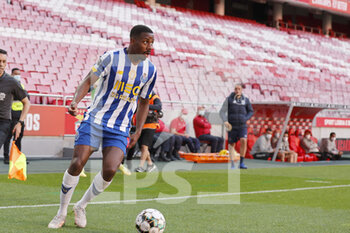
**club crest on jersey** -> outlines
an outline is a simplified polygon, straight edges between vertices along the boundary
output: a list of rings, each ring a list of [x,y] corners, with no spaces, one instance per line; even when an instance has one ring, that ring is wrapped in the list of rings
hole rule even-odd
[[[142,83],[146,83],[147,81],[147,75],[148,74],[144,73],[143,74],[140,79],[141,79],[141,81]]]
[[[134,80],[136,76],[136,71],[135,70],[131,70],[129,73],[129,78],[130,80]]]
[[[232,102],[234,104],[243,105],[247,104],[246,103],[245,99],[237,100],[235,98]]]

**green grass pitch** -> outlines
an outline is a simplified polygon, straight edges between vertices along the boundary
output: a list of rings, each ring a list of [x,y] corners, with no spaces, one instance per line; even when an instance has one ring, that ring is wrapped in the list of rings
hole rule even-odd
[[[177,204],[163,203],[152,200],[129,203],[124,198],[133,200],[133,196],[128,188],[124,184],[124,178],[119,172],[108,189],[90,205],[87,208],[87,217],[88,223],[85,229],[76,228],[74,224],[74,215],[70,206],[65,226],[61,229],[55,230],[48,229],[47,225],[57,211],[58,206],[39,206],[46,204],[57,204],[59,200],[59,193],[63,173],[29,174],[27,181],[8,180],[5,174],[0,175],[0,232],[8,233],[29,232],[37,233],[44,232],[121,232],[125,233],[136,232],[134,223],[137,214],[142,210],[148,208],[154,208],[160,210],[165,216],[167,225],[165,232],[176,233],[196,233],[265,232],[294,232],[298,233],[323,232],[350,232],[350,165],[324,166],[250,169],[240,171],[240,189],[241,195],[218,195],[205,198],[208,202],[222,201],[227,203],[234,199],[240,198],[240,204],[198,204],[198,198],[179,199]],[[177,185],[171,185],[162,177],[175,178],[165,172],[152,174],[148,177],[157,181],[152,185],[137,189],[136,198],[140,200],[158,198],[160,192],[167,194],[171,197],[177,196],[196,195],[200,192],[209,192],[226,193],[228,188],[228,174],[226,170],[197,170],[193,171],[176,171],[177,182],[170,182]],[[71,202],[79,200],[89,185],[94,174],[88,173],[88,178],[81,178]],[[142,182],[145,174],[137,174],[136,182]],[[119,199],[119,195],[122,203],[108,203]],[[191,189],[189,194],[186,190],[190,184]],[[317,188],[325,186],[333,186],[329,188]],[[298,188],[308,188],[303,190]],[[15,208],[6,208],[10,206]]]

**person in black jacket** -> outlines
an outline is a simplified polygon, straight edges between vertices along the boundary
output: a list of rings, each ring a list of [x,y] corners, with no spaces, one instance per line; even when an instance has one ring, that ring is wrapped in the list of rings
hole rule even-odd
[[[246,153],[247,143],[247,127],[246,122],[254,115],[254,111],[250,102],[248,98],[242,94],[243,84],[237,84],[233,93],[230,94],[226,99],[220,111],[220,115],[228,132],[229,152],[232,164],[232,168],[234,168],[234,156],[236,152],[234,148],[236,143],[240,140],[240,163],[239,168],[243,169],[247,169],[243,162]]]
[[[7,137],[4,144],[4,158],[9,158],[11,138],[13,137],[13,135],[12,131],[14,127],[17,123],[18,122],[22,112],[23,106],[22,102],[14,99],[12,104],[11,115],[11,123],[10,132]],[[17,81],[18,81],[24,90],[24,86],[21,82],[21,72],[19,68],[13,68],[11,74],[12,77]],[[22,125],[21,132],[15,143],[20,151],[21,151],[21,143],[23,136],[24,129],[24,125]],[[27,96],[29,99],[29,94],[25,91]]]
[[[0,49],[0,149],[7,138],[8,134],[14,134],[14,140],[18,139],[21,133],[22,129],[24,125],[24,120],[28,112],[30,107],[30,103],[26,93],[17,81],[12,77],[5,72],[5,70],[7,63],[7,53],[4,49]],[[12,103],[14,99],[19,100],[23,103],[23,109],[17,122],[14,125],[11,133],[11,109]],[[4,157],[4,163],[9,165],[9,157]]]

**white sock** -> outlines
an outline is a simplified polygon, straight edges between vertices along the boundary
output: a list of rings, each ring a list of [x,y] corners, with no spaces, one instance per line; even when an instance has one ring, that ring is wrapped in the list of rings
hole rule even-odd
[[[95,177],[92,183],[88,189],[85,193],[81,200],[77,202],[77,205],[83,208],[86,208],[88,202],[101,193],[110,185],[111,181],[109,182],[105,181],[102,176],[101,171],[95,176]]]
[[[60,215],[66,216],[67,214],[67,209],[69,204],[75,188],[77,185],[79,181],[79,175],[77,176],[73,176],[68,173],[68,170],[66,170],[64,174],[61,188],[60,197],[60,206],[57,214]]]

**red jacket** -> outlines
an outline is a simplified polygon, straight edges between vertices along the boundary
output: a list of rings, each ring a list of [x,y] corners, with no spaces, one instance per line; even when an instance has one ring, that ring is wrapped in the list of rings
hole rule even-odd
[[[164,122],[159,119],[159,128],[156,129],[156,133],[161,132],[171,132],[169,130],[164,123]]]
[[[195,132],[197,138],[202,135],[206,134],[210,134],[211,125],[205,117],[198,115],[193,119],[193,124]]]

